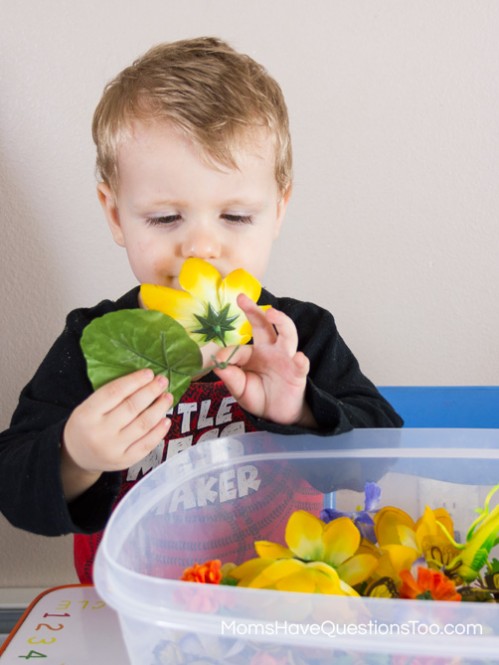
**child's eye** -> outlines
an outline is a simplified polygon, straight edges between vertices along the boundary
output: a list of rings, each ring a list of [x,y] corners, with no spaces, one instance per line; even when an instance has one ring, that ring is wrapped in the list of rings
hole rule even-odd
[[[146,221],[147,224],[153,226],[158,226],[162,225],[166,226],[174,223],[181,219],[180,215],[163,215],[165,216],[151,217],[147,218]]]
[[[227,214],[221,215],[227,222],[235,224],[248,224],[252,223],[252,217],[249,215]]]

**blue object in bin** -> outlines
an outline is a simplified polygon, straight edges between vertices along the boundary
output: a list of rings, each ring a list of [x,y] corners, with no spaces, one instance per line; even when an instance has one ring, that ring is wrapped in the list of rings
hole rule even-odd
[[[404,420],[404,427],[419,428],[499,428],[499,386],[434,386],[428,387],[394,386],[392,387],[378,387],[379,392],[385,397]]]

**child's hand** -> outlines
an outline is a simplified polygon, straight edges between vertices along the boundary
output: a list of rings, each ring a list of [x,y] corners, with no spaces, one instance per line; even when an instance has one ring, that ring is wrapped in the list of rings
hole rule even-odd
[[[61,471],[66,498],[71,500],[90,487],[104,471],[114,471],[128,468],[152,451],[166,434],[170,426],[170,420],[164,416],[172,404],[172,395],[165,392],[169,381],[161,375],[155,376],[150,369],[138,371],[110,382],[97,390],[73,411],[66,424],[63,435]]]
[[[213,370],[224,382],[231,393],[242,407],[254,415],[281,424],[297,424],[314,428],[315,420],[305,402],[305,390],[309,364],[308,358],[301,352],[297,352],[298,338],[296,327],[291,319],[282,312],[272,308],[263,311],[245,295],[241,294],[238,298],[238,304],[245,313],[253,328],[253,344],[238,347],[227,368]],[[233,347],[220,350],[216,356],[217,361],[222,362],[226,361],[233,351]]]

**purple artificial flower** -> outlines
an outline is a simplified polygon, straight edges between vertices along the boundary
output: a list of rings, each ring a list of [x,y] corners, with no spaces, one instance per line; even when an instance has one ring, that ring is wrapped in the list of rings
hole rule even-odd
[[[358,528],[362,536],[375,544],[376,538],[374,530],[374,522],[372,516],[373,513],[377,512],[380,503],[381,489],[376,482],[366,482],[364,490],[365,494],[364,506],[363,510],[358,510],[351,512],[344,512],[331,508],[324,508],[320,514],[320,519],[326,523],[328,523],[337,518],[345,516],[350,518]]]

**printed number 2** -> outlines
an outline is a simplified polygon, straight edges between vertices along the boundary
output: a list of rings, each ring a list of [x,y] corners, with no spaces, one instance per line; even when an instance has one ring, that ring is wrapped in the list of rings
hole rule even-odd
[[[46,623],[41,623],[36,626],[35,631],[39,631],[42,627],[47,628],[47,629],[52,631],[56,631],[60,630],[64,628],[64,625],[60,623],[55,627],[50,625]]]
[[[26,655],[20,656],[18,657],[21,658],[28,659],[35,658],[44,658],[48,657],[46,655],[36,651],[32,650]]]

